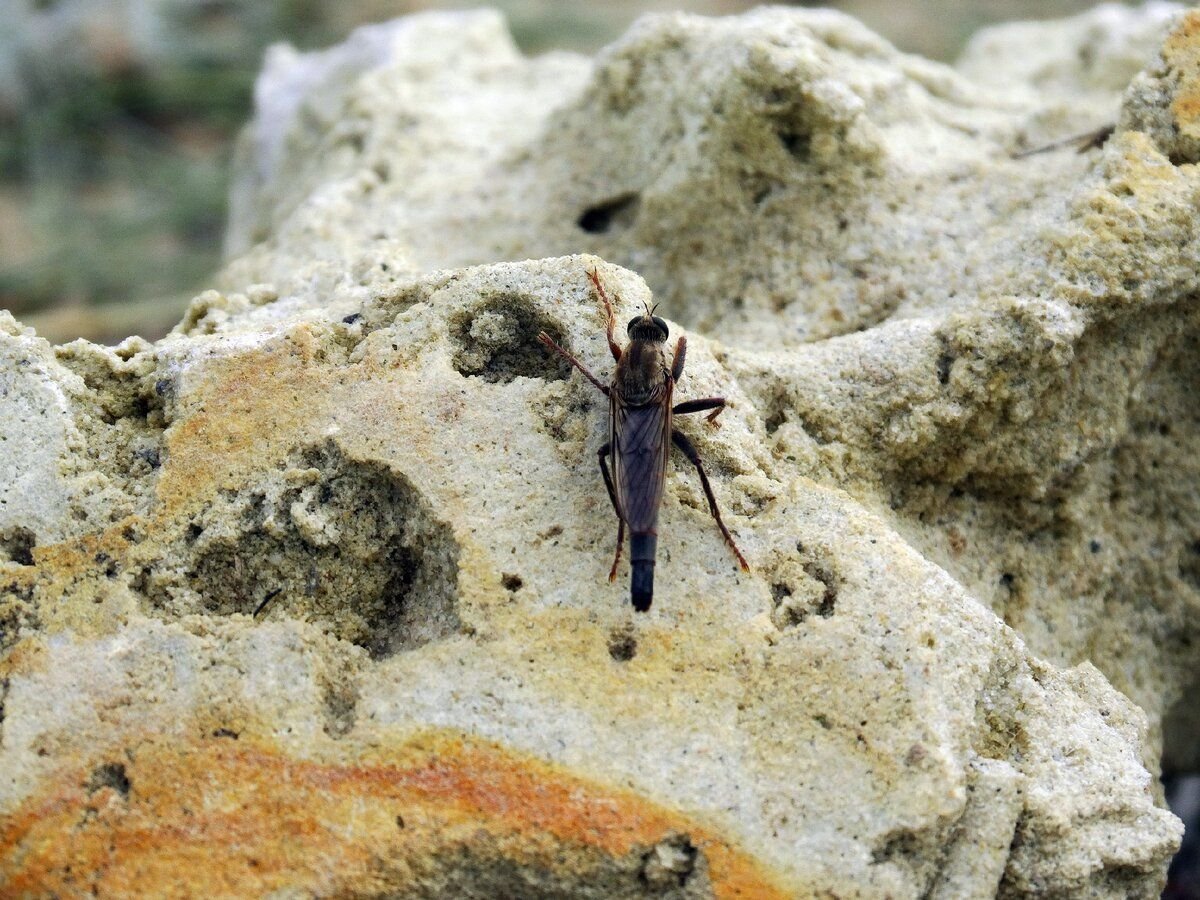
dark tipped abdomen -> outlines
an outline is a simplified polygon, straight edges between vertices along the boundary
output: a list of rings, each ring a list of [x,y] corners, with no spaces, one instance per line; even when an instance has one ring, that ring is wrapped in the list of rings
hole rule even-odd
[[[652,600],[657,537],[651,533],[631,534],[631,598],[635,611],[644,612],[650,608]]]

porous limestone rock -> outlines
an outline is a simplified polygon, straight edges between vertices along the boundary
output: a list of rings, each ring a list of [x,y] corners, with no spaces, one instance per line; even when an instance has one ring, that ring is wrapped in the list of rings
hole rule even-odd
[[[394,273],[591,250],[642,273],[670,315],[721,340],[776,443],[789,445],[801,472],[818,471],[876,509],[1032,641],[1037,653],[1065,665],[1091,658],[1157,721],[1200,668],[1192,646],[1200,564],[1192,364],[1197,321],[1197,188],[1187,143],[1196,128],[1195,14],[1152,3],[1138,12],[1110,5],[1068,22],[993,28],[971,43],[959,72],[902,55],[844,15],[764,10],[728,20],[648,16],[592,64],[562,55],[522,62],[494,16],[414,18],[358,37],[364,44],[393,46],[391,64],[346,45],[316,57],[277,57],[264,82],[259,120],[246,134],[241,205],[229,229],[232,252],[266,239],[230,266],[229,283],[295,284],[323,273],[373,279],[383,257]],[[1123,125],[1102,152],[1011,158],[1011,152],[1118,118]],[[423,63],[447,31],[460,66]],[[307,104],[275,95],[326,72]],[[553,83],[556,103],[537,92]]]
[[[523,60],[495,14],[421,15],[365,30],[324,54],[274,53],[258,88],[259,112],[242,141],[226,271],[163,342],[53,346],[3,319],[0,488],[0,892],[127,895],[172,885],[190,893],[452,896],[898,897],[1155,896],[1180,833],[1155,783],[1164,716],[1200,672],[1194,651],[1200,602],[1200,384],[1195,71],[1200,15],[1157,5],[979,37],[957,70],[906,56],[838,13],[774,9],[725,20],[649,16],[594,61],[564,54]],[[664,498],[655,607],[643,616],[629,610],[626,581],[605,582],[616,524],[594,462],[606,432],[605,398],[535,340],[543,329],[600,373],[610,366],[589,268],[618,299],[623,321],[652,294],[690,349],[680,395],[729,397],[719,431],[685,420],[752,571],[741,573],[714,528],[696,477],[678,460]],[[1120,125],[1102,149],[1011,158],[1106,108]],[[1011,60],[1015,48],[1043,33],[1073,54]]]

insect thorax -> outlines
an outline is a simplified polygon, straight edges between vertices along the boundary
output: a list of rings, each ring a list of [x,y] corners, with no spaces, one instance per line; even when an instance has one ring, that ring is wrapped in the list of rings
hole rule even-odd
[[[613,386],[626,404],[633,406],[656,402],[661,398],[669,373],[663,343],[659,341],[632,340],[627,346],[614,374]]]

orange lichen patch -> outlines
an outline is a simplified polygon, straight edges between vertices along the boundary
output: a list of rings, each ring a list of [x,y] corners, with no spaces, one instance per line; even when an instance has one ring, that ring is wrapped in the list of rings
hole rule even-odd
[[[622,874],[635,880],[642,855],[667,837],[683,834],[704,857],[715,896],[729,898],[793,897],[756,860],[695,822],[628,793],[597,786],[541,762],[472,739],[439,733],[420,736],[395,750],[343,764],[296,760],[272,747],[226,737],[188,746],[159,742],[97,758],[88,771],[77,770],[0,821],[0,895],[98,895],[260,896],[283,887],[324,894],[396,892],[427,896],[431,885],[457,883],[482,870],[536,872],[541,882],[564,887]]]
[[[47,570],[62,575],[61,580],[89,572],[101,576],[107,564],[126,555],[132,544],[128,536],[129,529],[141,520],[136,516],[130,516],[103,530],[86,534],[66,542],[41,546],[34,548],[33,555],[38,568],[36,575],[40,575]]]
[[[301,328],[245,353],[209,363],[207,384],[195,397],[203,397],[204,406],[166,433],[166,462],[158,484],[159,516],[173,515],[178,505],[204,496],[222,480],[235,479],[248,468],[261,467],[284,455],[321,417],[318,405],[327,392],[320,383],[328,377],[325,367],[313,365],[315,350]]]
[[[131,516],[104,530],[83,535],[63,543],[38,546],[33,551],[36,567],[29,567],[17,576],[0,579],[0,617],[2,617],[5,600],[23,592],[37,603],[39,621],[43,627],[53,629],[72,628],[88,634],[100,627],[106,613],[99,604],[116,583],[113,577],[127,566],[133,544],[129,537],[130,529],[141,524],[141,518]],[[62,604],[58,599],[70,595],[75,602]]]
[[[1177,124],[1184,133],[1195,135],[1200,133],[1200,11],[1190,9],[1181,19],[1164,43],[1163,53],[1164,59],[1179,79],[1171,109]]]

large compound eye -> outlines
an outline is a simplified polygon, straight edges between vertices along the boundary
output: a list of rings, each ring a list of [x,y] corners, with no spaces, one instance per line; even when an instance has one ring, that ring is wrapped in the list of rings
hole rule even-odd
[[[662,333],[663,340],[666,340],[669,336],[669,330],[665,321],[661,318],[655,316],[653,319],[654,324],[657,326]]]
[[[634,328],[637,323],[641,320],[642,316],[637,316],[629,321],[627,328],[627,333],[631,335]]]

